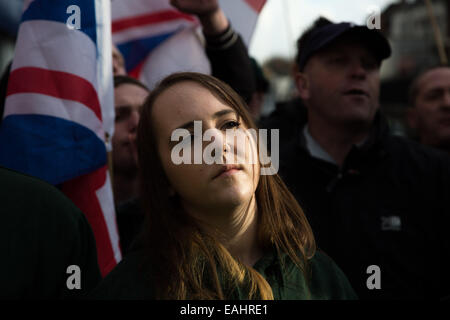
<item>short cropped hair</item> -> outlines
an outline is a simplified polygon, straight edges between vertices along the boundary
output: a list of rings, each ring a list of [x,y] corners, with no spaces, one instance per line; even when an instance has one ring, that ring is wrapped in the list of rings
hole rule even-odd
[[[136,79],[129,76],[123,75],[117,75],[115,76],[114,77],[114,88],[116,88],[123,84],[130,84],[138,86],[144,89],[149,92],[151,91],[143,84],[143,83]]]

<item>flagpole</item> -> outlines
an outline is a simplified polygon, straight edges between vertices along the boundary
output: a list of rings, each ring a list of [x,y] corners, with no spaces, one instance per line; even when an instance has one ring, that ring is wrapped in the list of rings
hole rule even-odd
[[[434,14],[432,5],[431,0],[424,0],[426,4],[428,13],[433,29],[435,40],[437,46],[441,64],[444,65],[448,65],[448,59],[446,54],[445,47],[443,41],[441,32],[436,20],[436,18]]]
[[[293,40],[292,31],[292,26],[289,13],[289,6],[287,1],[290,1],[288,0],[281,0],[283,4],[283,9],[285,17],[285,25],[287,34],[288,42],[288,47],[290,58],[294,57],[293,56],[292,51]]]

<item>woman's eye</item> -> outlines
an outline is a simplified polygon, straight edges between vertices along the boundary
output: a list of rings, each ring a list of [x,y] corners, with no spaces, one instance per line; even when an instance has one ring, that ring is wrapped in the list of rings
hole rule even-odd
[[[228,122],[224,124],[223,128],[226,129],[231,129],[238,128],[240,127],[240,123],[236,121],[228,121]]]

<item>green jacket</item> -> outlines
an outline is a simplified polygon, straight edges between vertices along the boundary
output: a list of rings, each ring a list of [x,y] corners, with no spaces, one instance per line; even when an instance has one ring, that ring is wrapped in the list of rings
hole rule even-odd
[[[2,255],[2,261],[0,265],[0,299],[46,299],[75,298],[84,296],[98,284],[101,278],[97,262],[95,240],[90,227],[83,213],[66,197],[56,188],[40,180],[0,167],[0,251]],[[80,268],[80,289],[75,288],[69,289],[67,285],[68,278],[70,284],[77,284],[76,279],[70,276],[76,276],[77,271],[66,270],[73,264]]]
[[[275,300],[303,300],[307,299],[318,300],[358,299],[346,277],[332,259],[322,252],[318,251],[310,261],[310,268],[309,291],[303,273],[290,259],[286,259],[285,268],[281,267],[280,259],[275,252],[268,253],[253,266],[268,282],[272,288]],[[91,294],[89,298],[110,300],[115,299],[154,299],[153,291],[143,274],[138,271],[141,259],[144,251],[135,251],[126,256],[117,266],[100,284]],[[236,299],[244,299],[245,295],[237,288]]]

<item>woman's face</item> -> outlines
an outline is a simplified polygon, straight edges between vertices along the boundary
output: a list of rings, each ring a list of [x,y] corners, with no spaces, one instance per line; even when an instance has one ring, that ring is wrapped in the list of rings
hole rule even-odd
[[[236,139],[226,139],[226,130],[248,129],[240,119],[234,109],[226,105],[205,88],[194,82],[185,81],[174,85],[166,90],[155,100],[152,110],[152,119],[156,137],[158,151],[163,167],[172,189],[180,198],[185,208],[200,211],[214,212],[214,209],[220,209],[233,208],[247,204],[254,194],[259,178],[259,161],[250,159],[257,159],[256,141],[248,136],[242,140]],[[225,164],[206,164],[204,158],[201,156],[201,164],[194,164],[194,140],[199,139],[209,128],[214,135],[214,138],[221,151],[226,149],[220,157]],[[191,134],[191,146],[187,145],[191,152],[191,164],[185,163],[175,164],[173,158],[173,151],[175,146],[180,144],[181,140],[171,141],[172,133],[179,128],[187,129]],[[201,121],[202,131],[194,137],[194,121]],[[212,141],[202,141],[198,146],[197,150],[203,151]],[[235,164],[235,168],[230,167],[231,162]],[[184,151],[178,153],[183,155]]]

